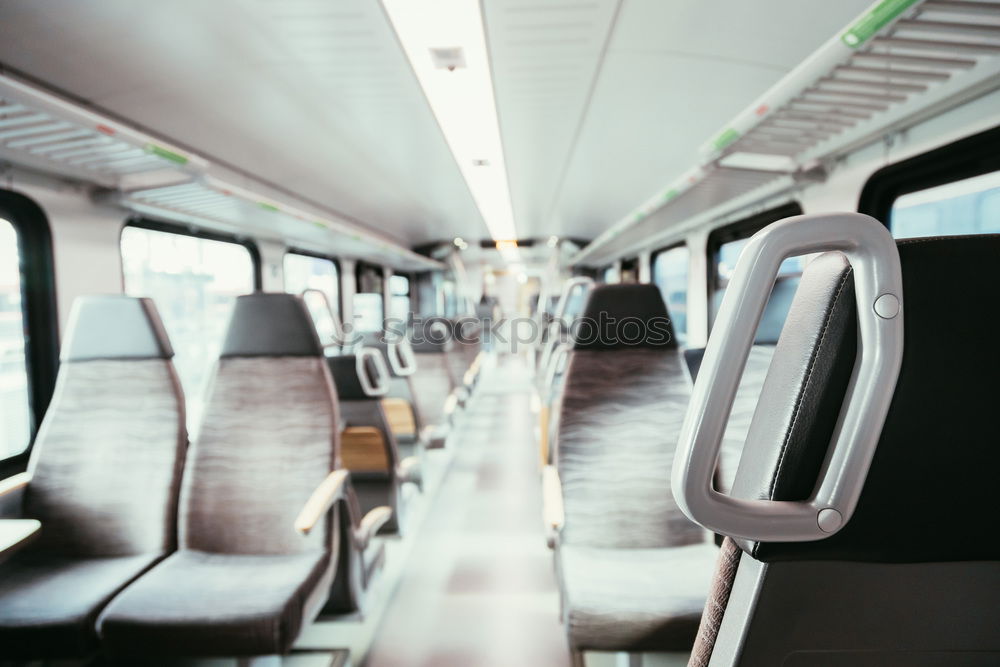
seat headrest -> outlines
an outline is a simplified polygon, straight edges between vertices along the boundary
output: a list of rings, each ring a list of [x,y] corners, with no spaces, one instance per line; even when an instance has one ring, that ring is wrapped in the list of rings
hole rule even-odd
[[[454,327],[451,321],[442,317],[432,317],[421,321],[408,332],[410,344],[415,353],[445,353],[453,347]]]
[[[590,290],[582,315],[571,326],[575,350],[608,350],[654,348],[663,349],[676,348],[677,345],[667,309],[658,288],[650,284],[614,284],[597,286]]]
[[[104,359],[171,359],[174,354],[165,329],[152,299],[115,295],[84,296],[75,300],[71,311],[67,333],[61,352],[61,360],[65,362]]]
[[[1000,349],[995,340],[1000,324],[1000,283],[989,276],[988,268],[1000,263],[1000,234],[898,241],[903,283],[904,355],[892,401],[856,510],[847,525],[827,539],[802,543],[739,543],[758,560],[848,560],[874,562],[935,562],[1000,559],[1000,534],[982,528],[995,523],[995,478],[1000,462],[996,433],[996,380],[1000,375]],[[738,497],[793,501],[811,497],[827,455],[857,354],[857,317],[851,268],[840,253],[826,253],[808,265],[775,351],[747,439],[756,444],[753,456],[743,455],[732,493]]]
[[[358,376],[358,362],[356,354],[332,356],[327,359],[339,401],[378,400],[382,397],[369,395]],[[365,371],[368,375],[368,384],[375,384],[377,377],[377,373],[372,362],[367,357],[364,361]]]
[[[219,357],[323,357],[323,349],[306,306],[299,296],[281,293],[254,293],[236,298],[227,333]]]

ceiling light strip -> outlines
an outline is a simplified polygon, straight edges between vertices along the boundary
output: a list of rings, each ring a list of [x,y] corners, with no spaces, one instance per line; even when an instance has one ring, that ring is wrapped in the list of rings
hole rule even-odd
[[[479,2],[468,0],[382,0],[382,4],[466,182],[493,240],[507,240],[517,238],[483,24]]]

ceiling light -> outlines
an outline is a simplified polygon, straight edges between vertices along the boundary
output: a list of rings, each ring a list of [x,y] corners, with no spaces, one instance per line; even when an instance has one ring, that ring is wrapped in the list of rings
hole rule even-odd
[[[734,152],[722,158],[719,163],[723,167],[764,171],[769,171],[790,173],[796,170],[796,162],[788,156],[762,153]]]
[[[490,233],[493,239],[516,239],[516,233],[480,7],[480,3],[467,0],[383,0],[383,5]]]

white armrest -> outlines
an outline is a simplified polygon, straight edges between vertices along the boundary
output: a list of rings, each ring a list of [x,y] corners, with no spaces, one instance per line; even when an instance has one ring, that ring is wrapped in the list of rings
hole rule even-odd
[[[554,548],[558,540],[558,536],[565,522],[564,508],[561,481],[557,470],[553,465],[548,465],[543,468],[542,476],[543,490],[543,516],[545,525],[547,542],[550,548]]]
[[[294,524],[295,530],[304,535],[309,533],[332,506],[338,500],[343,496],[344,490],[349,474],[347,470],[341,469],[331,472],[315,490],[301,510]]]
[[[363,517],[359,525],[355,530],[355,536],[360,549],[365,549],[369,544],[380,528],[392,518],[392,509],[387,506],[380,506],[372,509]]]
[[[32,478],[31,474],[27,472],[23,472],[4,479],[0,481],[0,497],[10,494],[23,489],[27,487]]]
[[[422,488],[422,477],[419,458],[415,456],[410,456],[403,459],[397,464],[396,473],[399,480],[404,483],[408,482],[416,485]]]

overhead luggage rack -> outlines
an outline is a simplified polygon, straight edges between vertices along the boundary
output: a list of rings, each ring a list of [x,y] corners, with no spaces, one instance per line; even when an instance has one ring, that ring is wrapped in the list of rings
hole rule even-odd
[[[834,37],[737,116],[701,148],[701,162],[617,222],[574,257],[572,264],[594,264],[628,253],[697,216],[712,218],[722,216],[731,208],[769,197],[821,175],[834,159],[891,132],[902,129],[940,111],[1000,87],[1000,0],[881,0]]]
[[[316,233],[332,233],[340,251],[359,258],[420,270],[439,268],[441,263],[412,251],[383,236],[362,228],[357,223],[277,191],[255,179],[163,141],[122,122],[104,116],[0,72],[0,161],[71,179],[110,190],[109,201],[139,213],[196,224],[220,224],[239,230],[248,223],[260,229],[283,231],[286,237],[304,237],[325,243],[332,240]]]

